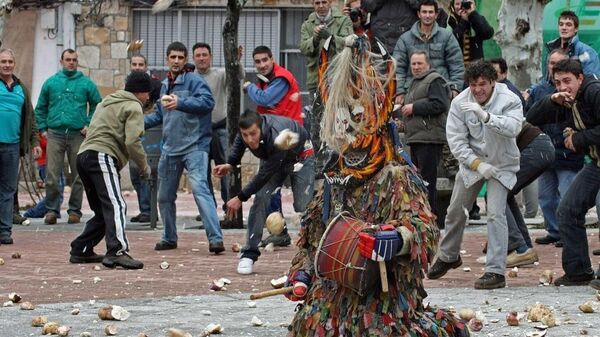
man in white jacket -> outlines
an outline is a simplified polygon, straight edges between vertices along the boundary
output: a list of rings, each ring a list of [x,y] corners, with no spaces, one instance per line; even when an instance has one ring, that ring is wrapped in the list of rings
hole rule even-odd
[[[516,173],[519,169],[519,152],[516,142],[523,118],[523,109],[520,99],[503,84],[496,82],[497,75],[490,62],[478,61],[470,65],[465,72],[465,81],[470,85],[452,101],[446,127],[447,140],[451,151],[460,164],[445,222],[446,234],[440,243],[438,257],[434,265],[429,269],[428,278],[435,279],[442,277],[452,268],[457,268],[461,265],[460,248],[467,219],[466,209],[470,208],[475,200],[483,184],[487,181],[488,228],[488,238],[487,261],[484,275],[475,281],[474,288],[479,289],[492,289],[505,287],[505,271],[508,234],[505,210],[507,193],[516,183]]]

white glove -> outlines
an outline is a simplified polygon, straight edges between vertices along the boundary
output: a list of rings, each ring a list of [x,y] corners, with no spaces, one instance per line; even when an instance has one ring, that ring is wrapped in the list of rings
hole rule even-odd
[[[480,121],[486,123],[489,119],[489,113],[483,110],[479,104],[474,102],[464,102],[460,104],[461,109],[465,112],[470,113],[474,113]]]
[[[496,174],[497,170],[494,166],[484,162],[481,162],[477,168],[477,172],[482,175],[485,179],[489,179],[490,178],[494,175]]]

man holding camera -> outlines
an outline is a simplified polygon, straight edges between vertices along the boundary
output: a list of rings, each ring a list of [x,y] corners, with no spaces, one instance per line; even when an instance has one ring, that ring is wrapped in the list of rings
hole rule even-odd
[[[483,49],[483,41],[493,37],[494,31],[485,18],[476,11],[476,6],[473,0],[453,0],[453,5],[450,10],[451,12],[448,22],[463,52],[463,58],[465,66],[469,63],[484,58]]]
[[[359,35],[367,33],[368,27],[367,18],[368,14],[361,8],[361,0],[347,0],[343,9],[343,14],[349,17],[352,23],[353,27],[354,34]],[[373,37],[372,34],[368,34],[370,39]]]

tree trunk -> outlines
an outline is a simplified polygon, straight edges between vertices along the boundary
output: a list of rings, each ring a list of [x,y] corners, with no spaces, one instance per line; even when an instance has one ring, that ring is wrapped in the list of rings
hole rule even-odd
[[[501,48],[503,57],[506,60],[509,67],[509,78],[519,89],[523,90],[529,87],[532,83],[536,83],[541,75],[541,57],[543,48],[542,29],[542,24],[543,12],[544,6],[551,0],[502,0],[501,8],[498,15],[499,25],[495,39]]]
[[[238,52],[238,26],[240,15],[246,0],[227,0],[227,6],[226,19],[223,28],[223,36],[226,76],[226,85],[228,94],[227,99],[227,127],[229,135],[229,144],[231,149],[234,139],[238,131],[238,122],[240,114],[240,108],[241,104],[240,99],[241,93],[239,79],[239,61],[237,56]],[[230,180],[230,185],[228,189],[229,197],[238,195],[241,190],[241,170],[239,166],[233,168],[233,179]],[[241,207],[235,219],[230,225],[234,228],[243,228],[243,215]]]

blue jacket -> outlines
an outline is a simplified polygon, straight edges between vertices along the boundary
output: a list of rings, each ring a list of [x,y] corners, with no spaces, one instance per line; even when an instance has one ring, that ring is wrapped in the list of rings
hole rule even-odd
[[[550,137],[555,149],[555,160],[552,168],[559,170],[570,170],[579,171],[583,166],[584,154],[574,152],[568,149],[564,145],[564,140],[563,131],[567,126],[566,120],[558,121],[563,118],[560,118],[555,114],[555,122],[551,123],[538,125],[542,131]],[[528,116],[527,114],[533,105],[545,97],[550,95],[555,92],[555,87],[549,80],[543,80],[537,84],[531,89],[530,94],[525,106],[525,115]]]
[[[595,74],[600,76],[600,60],[597,52],[588,45],[580,41],[578,35],[574,35],[569,42],[568,47],[568,53],[571,58],[577,58],[582,63],[583,69],[583,73],[586,75],[590,75]],[[549,41],[546,45],[548,52],[561,47],[561,39],[560,37],[555,40]],[[548,61],[544,61],[542,64],[546,65]]]
[[[167,78],[162,82],[161,97],[166,94],[175,94],[178,98],[177,109],[172,111],[163,110],[162,104],[158,103],[156,111],[144,117],[145,129],[162,124],[163,129],[162,150],[166,155],[182,155],[197,150],[209,152],[212,137],[211,114],[215,102],[209,87],[204,79],[194,72],[180,73],[175,80],[172,89],[168,89],[169,83]]]
[[[463,55],[459,45],[452,32],[440,27],[435,22],[432,31],[432,36],[429,40],[425,41],[421,38],[419,29],[420,21],[416,21],[410,30],[402,34],[396,43],[393,55],[397,62],[396,74],[397,84],[397,94],[405,94],[411,84],[412,78],[409,56],[414,49],[421,49],[427,51],[429,55],[431,68],[436,70],[450,85],[451,89],[459,91],[464,87],[464,70]]]

